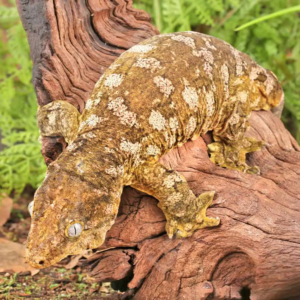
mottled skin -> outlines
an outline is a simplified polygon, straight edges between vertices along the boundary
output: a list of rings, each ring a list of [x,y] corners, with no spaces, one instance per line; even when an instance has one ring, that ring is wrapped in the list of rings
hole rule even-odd
[[[31,265],[38,268],[49,266],[71,254],[77,254],[88,248],[98,248],[104,241],[106,232],[110,229],[117,215],[123,185],[130,185],[157,198],[167,220],[166,230],[169,236],[188,237],[197,229],[220,224],[218,218],[208,218],[205,213],[213,199],[214,191],[209,191],[196,197],[190,189],[185,179],[176,172],[165,168],[157,160],[169,150],[212,130],[215,143],[208,145],[212,161],[223,167],[253,173],[259,173],[258,167],[248,167],[245,161],[245,154],[260,149],[263,143],[243,136],[248,126],[248,119],[252,110],[271,109],[283,101],[283,92],[273,73],[259,66],[247,56],[221,40],[194,32],[184,32],[153,37],[128,50],[118,58],[98,81],[82,116],[77,113],[64,113],[66,120],[60,124],[68,124],[66,128],[55,128],[55,123],[49,124],[48,118],[39,117],[39,125],[43,136],[52,135],[54,131],[67,132],[69,137],[75,132],[76,137],[54,163],[49,166],[45,180],[35,195],[32,224],[27,247],[27,256]],[[41,109],[38,115],[45,116],[58,107],[67,112],[70,105],[63,101],[48,104]],[[85,230],[77,237],[68,237],[67,228],[75,222],[83,224]]]

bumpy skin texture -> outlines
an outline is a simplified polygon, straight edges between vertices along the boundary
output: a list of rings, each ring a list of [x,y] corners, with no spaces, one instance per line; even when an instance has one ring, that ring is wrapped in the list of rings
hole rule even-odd
[[[130,185],[157,198],[167,220],[166,230],[169,236],[188,237],[197,229],[220,224],[218,218],[208,218],[204,213],[213,200],[214,191],[209,191],[196,197],[189,188],[186,180],[175,171],[167,169],[158,162],[159,158],[169,150],[184,143],[189,139],[195,139],[208,131],[213,130],[214,143],[208,145],[212,161],[221,166],[246,172],[259,173],[258,168],[246,166],[245,154],[260,149],[262,143],[243,136],[248,126],[248,119],[252,110],[269,109],[275,108],[283,99],[283,92],[273,73],[260,67],[246,55],[238,51],[224,41],[200,33],[185,32],[155,36],[133,47],[121,55],[109,68],[97,83],[78,124],[74,124],[75,115],[65,113],[67,120],[60,122],[74,128],[79,127],[77,136],[55,162],[49,166],[45,180],[35,195],[32,225],[28,241],[27,256],[31,265],[38,268],[49,266],[71,254],[76,254],[88,248],[99,247],[104,241],[106,232],[112,225],[117,214],[123,186]],[[67,227],[75,222],[82,224],[84,229],[78,237],[68,237],[66,231]],[[40,114],[46,114],[53,109],[54,102],[42,108]],[[51,133],[47,120],[43,125],[43,132]],[[68,132],[67,128],[62,128],[60,132]]]

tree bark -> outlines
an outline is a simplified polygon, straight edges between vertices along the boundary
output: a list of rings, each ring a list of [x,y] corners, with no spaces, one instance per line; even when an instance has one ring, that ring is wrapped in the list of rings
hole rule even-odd
[[[130,187],[124,189],[118,217],[115,224],[108,233],[105,243],[96,254],[84,262],[90,268],[90,275],[98,281],[112,281],[114,285],[125,284],[137,300],[158,299],[198,300],[205,299],[240,299],[263,300],[300,299],[300,147],[285,128],[280,120],[270,112],[252,112],[250,129],[247,135],[268,142],[265,148],[248,156],[248,164],[260,166],[261,176],[245,174],[215,166],[209,158],[205,141],[209,141],[209,136],[187,143],[164,156],[160,161],[184,175],[196,195],[206,191],[216,190],[214,204],[208,211],[209,215],[221,217],[220,227],[200,230],[187,239],[169,239],[165,233],[165,217],[157,205],[157,200]],[[31,55],[34,63],[33,81],[40,106],[58,99],[70,101],[81,113],[95,82],[112,61],[126,49],[158,32],[150,23],[150,18],[146,13],[133,9],[130,0],[92,0],[84,1],[50,0],[46,1],[18,0],[19,10],[31,47]],[[46,162],[52,162],[67,145],[60,137],[43,140],[43,149]]]
[[[141,41],[159,33],[157,29],[150,23],[151,18],[146,12],[132,8],[132,0],[79,0],[75,1],[63,0],[44,0],[40,1],[28,0],[17,0],[18,10],[30,44],[31,56],[33,63],[32,80],[37,97],[38,105],[42,106],[56,100],[64,100],[74,105],[81,114],[96,82],[104,72],[107,67],[123,52]],[[42,153],[47,165],[56,159],[64,148],[66,143],[62,137],[47,137],[42,140]]]

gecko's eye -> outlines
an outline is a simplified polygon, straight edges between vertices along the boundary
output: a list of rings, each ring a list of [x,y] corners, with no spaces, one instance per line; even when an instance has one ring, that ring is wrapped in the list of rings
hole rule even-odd
[[[34,201],[31,201],[28,205],[28,210],[31,217],[33,212]]]
[[[76,237],[80,235],[83,229],[83,224],[79,222],[74,222],[70,224],[69,224],[66,229],[65,234],[66,232],[66,236],[71,237]]]

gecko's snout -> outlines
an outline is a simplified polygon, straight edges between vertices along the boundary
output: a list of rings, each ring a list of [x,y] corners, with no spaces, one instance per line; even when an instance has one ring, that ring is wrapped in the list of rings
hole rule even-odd
[[[39,269],[47,267],[46,262],[45,264],[45,259],[42,257],[34,257],[34,258],[31,256],[27,257],[27,259],[30,265],[35,268]]]

